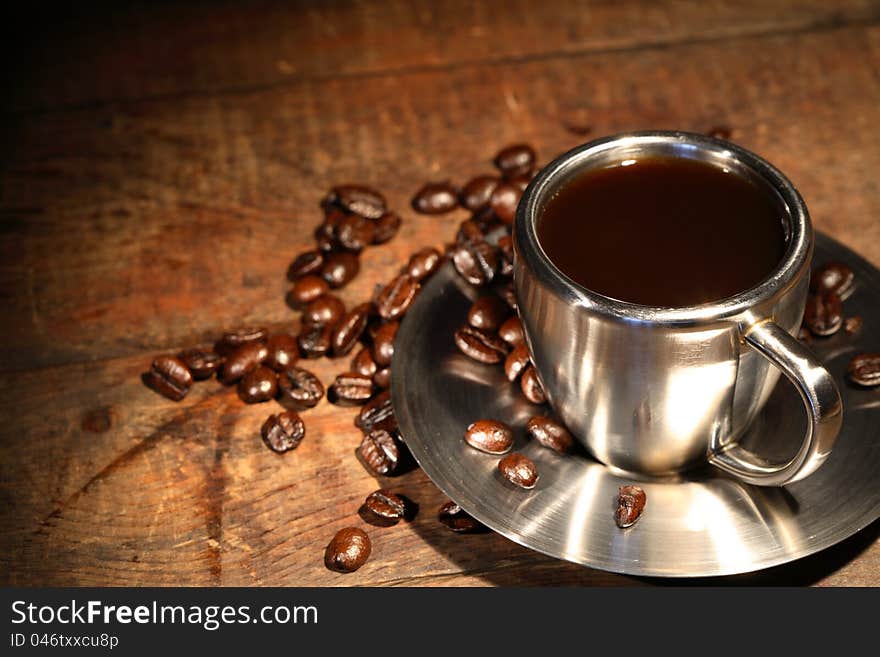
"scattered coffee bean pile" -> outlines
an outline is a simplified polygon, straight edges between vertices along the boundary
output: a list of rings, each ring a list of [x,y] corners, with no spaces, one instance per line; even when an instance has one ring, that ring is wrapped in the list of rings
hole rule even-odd
[[[829,262],[813,271],[810,280],[810,290],[804,314],[803,323],[798,337],[807,344],[811,344],[814,337],[823,338],[833,335],[843,328],[845,334],[851,336],[861,332],[864,323],[860,316],[843,317],[843,301],[853,292],[856,282],[855,275],[851,268],[840,262]],[[850,361],[847,372],[849,380],[858,386],[869,387],[880,385],[880,352],[869,352],[856,354]]]
[[[506,376],[535,405],[547,400],[526,346],[512,282],[513,262],[512,222],[521,196],[536,170],[536,154],[529,145],[518,144],[502,149],[493,160],[498,172],[474,177],[459,189],[447,181],[425,183],[410,202],[414,211],[435,216],[462,207],[472,214],[458,226],[454,242],[443,252],[431,246],[416,251],[391,281],[377,288],[372,298],[349,308],[332,292],[346,286],[360,271],[359,254],[366,248],[392,240],[401,225],[400,215],[388,210],[384,195],[361,184],[334,186],[321,202],[323,219],[314,232],[315,248],[296,255],[286,272],[291,285],[285,301],[302,315],[298,336],[250,326],[225,333],[211,350],[187,349],[174,356],[158,356],[143,377],[144,384],[175,402],[184,398],[194,382],[215,377],[225,385],[236,385],[239,397],[247,404],[276,400],[285,410],[269,415],[259,430],[264,444],[275,453],[294,451],[305,437],[306,425],[298,414],[316,406],[325,395],[324,385],[312,372],[297,365],[300,360],[354,354],[346,371],[340,373],[326,390],[327,400],[340,406],[361,406],[353,422],[363,435],[355,454],[367,471],[376,476],[393,476],[413,460],[399,434],[389,390],[395,338],[402,319],[415,300],[422,285],[448,258],[462,279],[482,292],[467,313],[466,321],[452,336],[460,351],[479,363],[502,365]],[[849,335],[861,330],[861,318],[842,316],[842,301],[853,289],[854,273],[841,263],[831,263],[814,272],[801,337],[830,336],[842,327]],[[468,426],[463,440],[473,448],[498,457],[499,475],[513,486],[533,489],[540,478],[535,463],[523,454],[510,452],[514,442],[514,430],[499,420],[482,419]],[[325,566],[332,571],[353,572],[366,562],[372,550],[370,538],[361,528],[349,527],[338,531],[325,550]],[[401,495],[381,488],[367,496],[360,513],[374,525],[387,526],[415,516],[417,505]],[[561,453],[571,453],[575,441],[566,426],[547,414],[536,415],[527,422],[527,435],[543,447]],[[621,528],[635,524],[645,506],[646,494],[638,486],[621,486],[615,520]],[[473,533],[488,530],[451,500],[440,508],[437,519],[454,533]],[[862,386],[880,385],[880,353],[864,353],[853,358],[849,368],[849,379]]]
[[[364,434],[355,456],[373,476],[391,476],[413,461],[400,438],[388,388],[397,329],[424,282],[450,257],[474,284],[486,285],[498,275],[509,278],[512,273],[512,243],[508,236],[517,203],[534,170],[535,152],[528,145],[514,145],[500,151],[494,159],[501,176],[479,175],[460,190],[447,181],[427,183],[413,197],[412,209],[425,214],[444,214],[462,205],[474,215],[461,226],[455,243],[446,254],[431,246],[416,251],[393,279],[377,289],[372,298],[350,308],[333,292],[346,286],[360,271],[359,254],[366,248],[389,241],[401,226],[401,216],[389,210],[383,194],[363,185],[336,185],[321,201],[323,220],[314,231],[315,247],[298,254],[288,266],[286,304],[302,314],[299,335],[272,334],[262,327],[249,327],[226,332],[211,350],[187,349],[176,356],[158,356],[142,379],[149,387],[176,402],[184,398],[194,382],[215,376],[225,385],[236,385],[239,397],[248,404],[277,400],[285,410],[268,415],[259,432],[268,448],[280,454],[296,449],[306,435],[306,424],[298,414],[317,405],[325,395],[324,385],[312,372],[298,365],[300,359],[343,356],[355,351],[348,369],[338,375],[325,391],[329,402],[342,406],[361,406],[353,422]],[[516,305],[511,285],[473,310],[471,321],[480,333],[473,339],[478,351],[484,336],[502,328],[507,341],[522,342],[522,329],[509,310]],[[355,527],[341,530],[326,549],[325,566],[341,572],[353,572],[368,559],[371,548],[368,535]],[[391,491],[379,490],[369,496],[362,509],[375,520],[399,520],[416,507]],[[479,531],[483,526],[456,506],[445,505],[437,516],[443,524],[458,532]],[[484,236],[501,224],[509,228],[497,247],[489,245]],[[508,350],[506,341],[494,346],[498,363]]]
[[[513,247],[510,231],[518,202],[535,170],[535,151],[529,145],[519,144],[502,149],[493,160],[499,174],[477,176],[458,189],[448,181],[426,183],[415,194],[410,204],[417,213],[439,215],[463,206],[472,216],[460,224],[454,243],[448,246],[445,256],[430,246],[416,252],[393,280],[379,290],[370,303],[359,306],[341,321],[336,331],[344,334],[346,346],[354,343],[366,327],[369,341],[353,358],[348,371],[339,374],[328,390],[328,400],[339,405],[363,405],[354,422],[365,434],[355,454],[367,470],[377,476],[393,476],[410,457],[399,435],[388,389],[396,333],[400,322],[418,294],[421,284],[439,268],[445,258],[451,259],[457,272],[471,285],[494,289],[493,293],[482,296],[468,312],[468,322],[454,336],[460,350],[482,363],[502,363],[512,347],[521,346],[524,353],[522,327],[514,314],[516,308],[511,279],[513,271]],[[509,450],[513,440],[512,429],[498,422],[487,421],[469,430],[471,445],[488,452],[501,455]],[[524,488],[533,488],[539,478],[535,464],[521,454],[511,454],[499,464],[499,471],[510,482]],[[440,521],[455,532],[481,531],[482,525],[449,502],[439,513]],[[522,388],[526,396],[537,403],[544,402],[543,391],[533,369],[524,367]],[[376,491],[364,505],[375,514],[377,505],[385,506],[389,491]],[[328,555],[340,551],[335,538],[328,548]],[[500,234],[496,244],[491,244],[488,235]],[[331,350],[337,343],[331,335]]]
[[[282,333],[270,335],[265,328],[249,327],[224,333],[211,352],[199,349],[188,349],[175,356],[160,356],[153,361],[150,371],[143,376],[148,386],[172,400],[179,401],[186,395],[194,380],[205,380],[216,374],[218,380],[226,385],[236,385],[238,396],[247,404],[260,403],[275,399],[287,410],[269,416],[262,425],[261,434],[264,442],[272,450],[280,453],[295,449],[305,436],[305,426],[298,413],[316,405],[324,395],[324,387],[314,374],[296,365],[301,355],[299,344],[294,336]]]
[[[501,176],[480,175],[468,182],[459,193],[460,204],[472,212],[472,216],[460,225],[451,254],[454,268],[464,281],[483,292],[468,310],[465,323],[454,332],[453,340],[460,351],[478,363],[503,365],[506,376],[511,383],[518,382],[523,395],[533,404],[544,404],[546,397],[524,341],[522,325],[516,314],[516,300],[512,285],[513,263],[513,245],[511,231],[516,209],[522,194],[535,172],[536,158],[534,150],[526,145],[514,145],[500,151],[493,160]],[[532,489],[538,483],[539,475],[535,463],[523,454],[510,452],[514,442],[514,433],[511,427],[496,419],[479,419],[466,428],[464,439],[469,446],[491,455],[503,456],[498,462],[498,471],[504,480],[519,488]],[[561,423],[546,415],[537,415],[528,422],[528,432],[539,444],[559,452],[568,452],[574,443],[571,434]],[[494,243],[487,238],[495,237]]]
[[[301,328],[297,336],[282,333],[270,336],[265,328],[253,327],[226,332],[210,352],[191,348],[174,357],[158,357],[144,378],[146,385],[176,402],[184,397],[194,381],[206,379],[215,374],[226,385],[237,384],[239,397],[246,403],[260,403],[275,399],[287,410],[269,416],[262,425],[261,435],[268,448],[280,453],[297,448],[305,434],[305,424],[297,413],[315,406],[326,394],[322,383],[312,372],[296,365],[300,358],[313,359],[327,355],[344,356],[354,349],[368,329],[373,337],[372,348],[364,346],[352,362],[352,372],[339,376],[327,392],[330,400],[339,404],[363,404],[379,389],[387,389],[390,383],[390,363],[397,322],[415,298],[420,281],[439,267],[440,255],[435,249],[422,250],[404,272],[378,293],[376,298],[347,309],[341,299],[331,292],[347,285],[360,271],[359,255],[364,248],[389,241],[401,226],[400,216],[388,210],[385,198],[377,191],[361,185],[343,185],[332,188],[321,202],[323,221],[314,232],[315,248],[296,255],[286,274],[292,285],[286,296],[287,304],[301,312]]]

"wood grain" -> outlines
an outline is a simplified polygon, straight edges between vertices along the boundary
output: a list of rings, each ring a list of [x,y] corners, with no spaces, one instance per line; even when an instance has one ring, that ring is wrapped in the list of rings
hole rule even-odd
[[[462,213],[441,217],[418,217],[408,210],[409,197],[426,178],[463,178],[490,169],[489,159],[499,146],[521,138],[535,143],[545,160],[585,139],[565,129],[571,112],[584,112],[595,135],[642,127],[706,129],[719,122],[733,126],[736,140],[778,164],[803,192],[817,226],[880,263],[880,197],[873,172],[880,168],[880,145],[873,125],[880,92],[876,71],[866,64],[877,59],[880,30],[857,28],[803,35],[764,37],[615,54],[568,56],[522,64],[480,65],[453,71],[309,82],[279,89],[209,98],[194,98],[14,119],[9,150],[2,170],[0,295],[5,299],[8,335],[0,349],[0,368],[29,367],[128,355],[206,341],[223,328],[242,323],[291,321],[293,314],[283,303],[286,263],[310,242],[311,229],[319,219],[318,201],[332,183],[357,180],[382,188],[407,221],[398,239],[363,256],[365,275],[343,293],[346,303],[365,298],[376,281],[386,280],[415,247],[449,240]]]
[[[550,56],[719,39],[736,36],[818,29],[877,21],[880,8],[873,0],[795,0],[783,4],[756,0],[585,2],[577,0],[556,0],[551,6],[526,0],[509,0],[505,2],[450,0],[332,2],[312,0],[301,2],[213,2],[207,7],[200,3],[101,2],[74,9],[53,8],[53,20],[47,22],[44,9],[36,6],[30,16],[21,5],[5,22],[8,30],[5,41],[13,65],[6,75],[21,83],[12,85],[2,111],[49,111],[64,107],[193,94],[237,93],[296,81],[444,69],[474,63],[519,61]]]
[[[670,582],[625,577],[560,562],[522,548],[495,534],[454,535],[436,520],[436,511],[446,499],[419,469],[379,481],[365,472],[353,454],[361,435],[351,423],[355,410],[337,408],[325,401],[303,414],[308,434],[298,450],[279,456],[263,447],[258,428],[267,414],[278,410],[274,403],[245,407],[230,389],[214,381],[199,383],[181,403],[168,402],[142,386],[138,376],[144,367],[143,358],[133,357],[0,376],[0,386],[25,392],[0,400],[0,416],[15,418],[16,431],[4,431],[0,445],[0,503],[16,512],[0,514],[0,581],[8,585],[406,585],[633,585]],[[842,544],[799,562],[754,575],[698,581],[703,583],[860,585],[876,583],[880,560],[879,523]],[[373,558],[355,574],[343,576],[325,570],[322,560],[324,546],[338,529],[352,525],[366,528],[373,540]],[[357,513],[366,495],[381,486],[404,494],[420,506],[415,520],[387,528],[371,527]],[[310,365],[326,384],[341,369],[338,363],[323,359]]]
[[[435,521],[443,497],[419,470],[377,483],[352,456],[360,434],[351,424],[354,412],[324,403],[304,414],[309,434],[299,449],[281,457],[265,449],[257,429],[274,405],[247,407],[217,382],[201,383],[178,405],[145,389],[138,378],[155,354],[213,340],[226,327],[257,323],[295,332],[298,318],[284,303],[286,265],[310,241],[321,195],[333,183],[358,180],[381,188],[406,222],[393,242],[364,253],[362,274],[341,293],[348,305],[365,298],[418,247],[449,241],[464,213],[425,218],[408,211],[409,197],[425,179],[464,179],[489,169],[496,148],[518,139],[533,142],[543,161],[589,137],[625,129],[733,127],[735,140],[767,157],[789,175],[806,198],[816,226],[880,265],[880,140],[875,129],[880,101],[880,28],[873,25],[877,3],[850,2],[837,11],[813,1],[791,5],[719,2],[704,10],[705,3],[652,3],[641,32],[634,5],[598,4],[584,17],[572,9],[541,12],[531,3],[513,4],[509,15],[467,20],[455,14],[373,8],[306,9],[307,27],[290,29],[289,10],[228,8],[202,25],[200,9],[159,7],[105,18],[92,35],[131,25],[129,46],[109,37],[88,43],[71,30],[62,45],[83,55],[76,61],[61,61],[17,94],[0,132],[0,291],[5,315],[0,353],[0,497],[0,581],[6,584],[413,585],[643,584],[647,582],[557,562],[494,535],[456,536]],[[808,560],[728,583],[875,585],[880,581],[880,548],[877,523],[847,542]],[[414,522],[370,529],[375,555],[360,571],[345,577],[324,570],[322,551],[337,528],[364,524],[357,507],[380,483],[404,493],[422,506]],[[461,39],[470,25],[493,25],[504,38]],[[313,365],[325,384],[348,363],[324,359]],[[168,41],[148,66],[143,49],[161,32]],[[340,31],[328,46],[314,27],[320,22]],[[289,58],[300,63],[292,72],[276,64]]]

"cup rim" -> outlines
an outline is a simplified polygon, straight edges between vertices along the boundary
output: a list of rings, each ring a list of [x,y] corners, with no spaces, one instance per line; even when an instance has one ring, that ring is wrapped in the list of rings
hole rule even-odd
[[[813,244],[811,223],[805,203],[795,187],[778,169],[756,154],[730,142],[701,134],[682,131],[649,130],[618,133],[588,142],[565,152],[539,171],[527,187],[517,209],[514,224],[514,240],[517,257],[523,258],[527,269],[542,283],[572,304],[627,321],[677,325],[705,323],[735,317],[784,292],[797,282],[803,269],[809,265]],[[550,260],[537,238],[537,225],[545,199],[555,188],[555,180],[577,168],[597,155],[611,150],[658,144],[673,148],[706,150],[748,169],[768,184],[778,193],[788,212],[789,222],[789,243],[783,256],[772,272],[755,286],[727,298],[696,305],[675,307],[643,305],[615,299],[588,289],[573,281]]]

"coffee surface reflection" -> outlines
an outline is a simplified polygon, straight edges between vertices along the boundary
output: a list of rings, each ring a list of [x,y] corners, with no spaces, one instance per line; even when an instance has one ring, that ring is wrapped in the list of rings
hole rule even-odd
[[[588,289],[613,299],[650,306],[683,307],[724,299],[756,286],[771,274],[783,257],[786,245],[783,224],[784,210],[770,189],[736,172],[706,162],[678,157],[652,156],[619,161],[611,166],[586,170],[561,187],[547,203],[538,225],[539,242],[550,260],[573,281]]]

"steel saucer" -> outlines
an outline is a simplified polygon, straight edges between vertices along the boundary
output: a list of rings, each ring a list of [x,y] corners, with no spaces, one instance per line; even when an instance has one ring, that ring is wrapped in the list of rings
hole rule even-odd
[[[814,262],[843,261],[856,272],[857,287],[843,303],[846,316],[861,315],[864,327],[854,337],[839,333],[812,346],[840,384],[845,409],[843,429],[830,459],[813,476],[784,488],[763,488],[742,484],[709,467],[672,478],[654,480],[612,471],[583,454],[560,456],[528,440],[524,430],[526,421],[544,408],[528,404],[515,385],[508,383],[500,366],[481,365],[460,354],[451,338],[478,292],[463,283],[448,263],[426,284],[400,327],[396,341],[397,358],[392,365],[392,398],[401,433],[419,465],[441,490],[475,518],[509,539],[547,555],[596,568],[631,575],[673,577],[718,576],[748,572],[786,563],[822,550],[860,531],[880,515],[880,389],[860,389],[843,380],[850,357],[858,351],[877,351],[880,337],[880,271],[856,254],[827,236],[817,234]],[[516,428],[515,448],[536,461],[541,477],[535,489],[528,491],[513,488],[498,476],[497,458],[468,448],[461,439],[467,424],[481,417],[498,418]],[[804,419],[800,401],[787,382],[781,382],[745,441],[761,441],[762,453],[785,455],[801,437]],[[612,519],[618,486],[637,482],[647,491],[648,503],[642,518],[631,529],[619,530]]]

